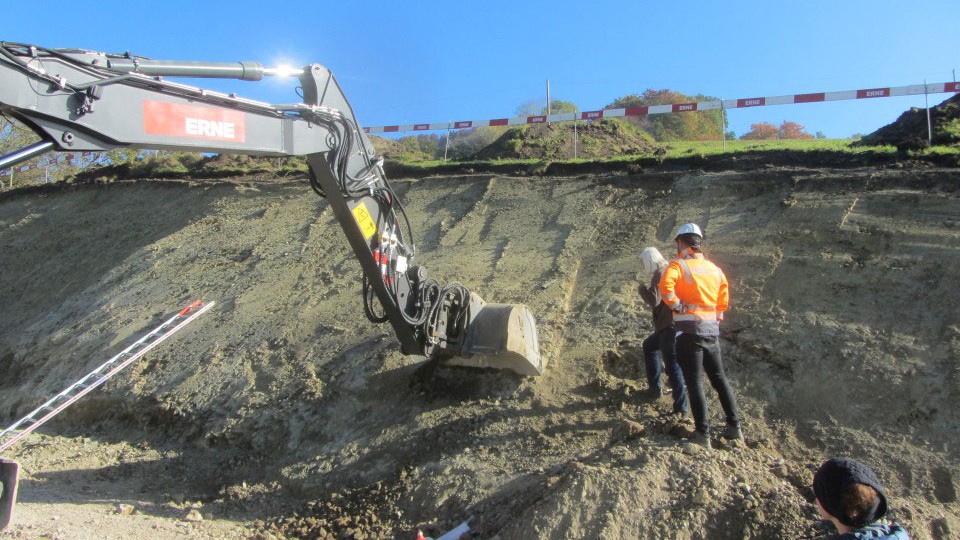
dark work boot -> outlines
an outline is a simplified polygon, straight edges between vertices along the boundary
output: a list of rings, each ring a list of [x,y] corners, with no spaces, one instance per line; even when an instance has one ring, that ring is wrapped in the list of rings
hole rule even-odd
[[[695,431],[691,436],[689,440],[693,444],[702,447],[707,450],[711,450],[712,447],[709,435],[705,433],[699,431]]]
[[[730,440],[742,440],[744,439],[741,428],[737,425],[727,425],[721,435],[722,438]]]

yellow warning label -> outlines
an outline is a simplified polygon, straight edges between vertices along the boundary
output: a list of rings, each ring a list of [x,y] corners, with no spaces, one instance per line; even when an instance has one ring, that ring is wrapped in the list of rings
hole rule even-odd
[[[365,239],[369,240],[376,232],[376,225],[371,215],[363,202],[360,202],[352,211],[360,229]]]

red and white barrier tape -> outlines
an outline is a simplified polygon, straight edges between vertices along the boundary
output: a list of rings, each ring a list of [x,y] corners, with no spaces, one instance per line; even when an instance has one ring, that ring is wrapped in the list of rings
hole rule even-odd
[[[960,92],[960,83],[956,82],[829,92],[825,92],[687,103],[631,107],[549,115],[526,116],[496,119],[383,126],[362,128],[367,133],[383,133],[417,131],[426,131],[563,122],[578,120],[596,120],[604,118],[725,109],[747,108],[751,107],[874,98],[953,92]],[[44,160],[19,167],[10,168],[0,171],[0,175],[26,171],[64,162],[69,159],[61,155],[53,159]],[[95,157],[96,152],[77,152],[69,160],[72,164],[79,160]]]
[[[526,116],[485,120],[478,120],[369,127],[363,128],[366,133],[381,133],[459,129],[480,127],[536,124],[582,120],[595,120],[604,118],[725,109],[731,109],[763,106],[888,97],[951,92],[960,92],[960,82],[930,84],[843,91],[813,93],[687,103],[632,107],[550,115]]]

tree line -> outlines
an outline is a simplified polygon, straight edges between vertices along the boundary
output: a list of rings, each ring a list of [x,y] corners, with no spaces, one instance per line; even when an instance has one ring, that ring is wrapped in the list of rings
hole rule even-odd
[[[624,117],[620,120],[632,123],[650,135],[658,142],[685,141],[708,141],[721,139],[762,140],[826,138],[821,132],[811,136],[800,123],[785,121],[778,126],[764,122],[751,125],[750,131],[739,136],[729,129],[726,117],[721,109],[675,114],[660,114]],[[438,134],[421,134],[402,137],[399,141],[406,157],[432,159],[469,159],[481,149],[495,141],[505,128],[481,127]],[[604,109],[623,108],[714,101],[718,98],[701,94],[689,95],[669,89],[649,89],[640,94],[631,94],[618,98],[606,105]],[[547,114],[547,108],[543,101],[531,100],[521,103],[515,110],[515,116],[534,116]],[[551,100],[549,111],[552,114],[575,113],[583,111],[575,103],[559,100]]]

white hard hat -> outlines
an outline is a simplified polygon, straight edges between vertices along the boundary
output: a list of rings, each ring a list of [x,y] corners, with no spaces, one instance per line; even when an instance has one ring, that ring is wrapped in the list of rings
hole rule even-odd
[[[700,237],[702,240],[703,235],[698,225],[694,223],[686,223],[679,227],[675,236],[675,240],[681,236],[687,234],[693,234]]]

